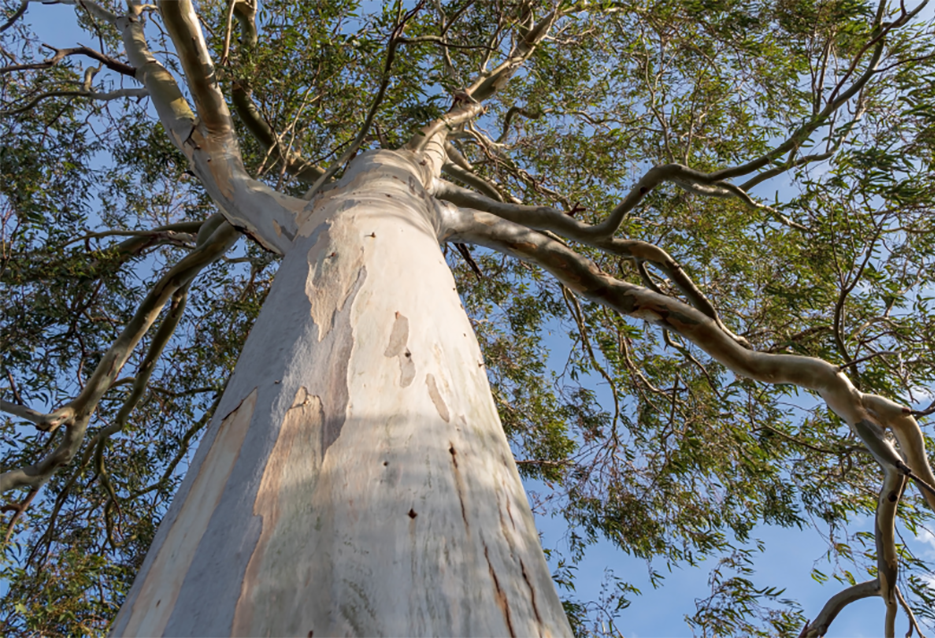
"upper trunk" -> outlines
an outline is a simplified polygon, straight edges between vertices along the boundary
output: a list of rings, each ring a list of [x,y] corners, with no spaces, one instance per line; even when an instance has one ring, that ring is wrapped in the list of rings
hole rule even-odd
[[[113,628],[114,635],[271,635],[275,636],[566,635],[571,634],[541,550],[533,519],[491,396],[479,348],[438,245],[435,204],[423,187],[425,172],[414,154],[405,151],[368,153],[357,159],[339,185],[309,203],[310,215],[285,258],[213,421]]]

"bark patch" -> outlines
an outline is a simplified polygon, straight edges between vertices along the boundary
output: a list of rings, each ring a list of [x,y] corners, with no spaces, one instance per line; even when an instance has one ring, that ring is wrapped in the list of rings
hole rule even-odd
[[[343,224],[330,224],[328,229],[321,232],[308,254],[309,271],[306,282],[306,293],[311,305],[311,315],[319,330],[318,337],[319,343],[332,330],[337,316],[343,309],[359,284],[360,273],[363,268],[363,247]]]
[[[255,409],[257,391],[253,390],[238,407],[222,420],[209,450],[198,470],[188,494],[180,510],[143,581],[126,626],[119,630],[120,635],[162,635],[173,611],[190,564],[194,558],[201,540],[222,497],[229,477],[237,460]]]
[[[384,353],[385,357],[398,357],[400,369],[400,387],[408,387],[412,382],[416,373],[412,355],[407,346],[409,331],[409,319],[397,311],[387,347]]]
[[[354,328],[350,321],[351,302],[347,302],[339,313],[335,313],[333,323],[340,326],[330,334],[331,351],[326,360],[330,363],[331,371],[328,375],[328,385],[322,399],[324,414],[324,420],[321,430],[321,451],[322,457],[341,434],[346,418],[347,407],[349,399],[348,380],[348,369],[354,345]],[[348,293],[345,300],[351,300],[357,295],[366,279],[366,267],[361,267],[355,284]]]
[[[262,531],[248,563],[234,615],[232,635],[241,636],[256,635],[254,599],[262,599],[271,582],[275,582],[276,566],[266,566],[264,559],[272,537],[276,531],[281,512],[280,496],[291,467],[295,464],[307,464],[320,457],[319,441],[316,435],[322,424],[323,418],[321,401],[317,396],[309,395],[305,387],[301,387],[297,392],[292,406],[286,413],[275,445],[268,458],[254,502],[253,514],[262,517]]]
[[[430,396],[440,417],[447,423],[450,421],[450,413],[438,389],[434,376],[431,374],[427,374],[426,378],[426,382]]]

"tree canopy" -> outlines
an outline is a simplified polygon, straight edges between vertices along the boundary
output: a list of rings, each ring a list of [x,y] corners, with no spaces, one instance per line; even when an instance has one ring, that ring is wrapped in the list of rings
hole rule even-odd
[[[340,173],[355,152],[406,147],[439,127],[449,127],[438,198],[535,229],[526,255],[501,236],[475,237],[468,228],[444,249],[483,351],[496,403],[522,474],[545,488],[537,511],[566,520],[570,548],[553,556],[570,620],[581,635],[625,629],[626,603],[639,600],[624,578],[605,602],[575,597],[573,565],[600,538],[660,567],[719,559],[710,596],[687,621],[697,635],[798,635],[807,620],[794,597],[756,579],[755,526],[813,527],[829,540],[829,597],[882,595],[881,616],[903,610],[921,625],[935,623],[934,569],[903,542],[930,527],[934,498],[926,452],[935,377],[933,286],[935,254],[935,35],[924,4],[843,0],[642,0],[550,3],[458,0],[406,3],[204,0],[194,6],[248,173],[278,192],[300,198]],[[0,625],[3,635],[71,635],[104,633],[131,585],[278,269],[276,253],[252,239],[219,234],[218,196],[199,179],[160,117],[156,83],[175,81],[205,121],[204,96],[184,83],[191,55],[173,42],[173,7],[85,1],[32,4],[6,1],[0,38],[0,289],[1,489],[5,490]],[[595,275],[680,301],[709,317],[717,333],[673,329],[685,316],[603,302],[615,293]],[[876,422],[848,419],[822,374],[846,378]],[[37,35],[49,21],[72,21],[84,31],[81,42],[46,42]],[[132,22],[157,63],[140,64],[110,12]],[[550,349],[566,350],[551,334],[568,334],[567,362],[549,367]],[[853,525],[876,516],[876,533],[855,531]]]

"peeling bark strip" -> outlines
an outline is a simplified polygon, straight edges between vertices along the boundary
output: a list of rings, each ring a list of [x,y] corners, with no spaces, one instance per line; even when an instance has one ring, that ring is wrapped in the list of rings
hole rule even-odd
[[[304,386],[297,391],[292,407],[287,411],[274,447],[268,459],[254,503],[254,515],[262,517],[262,531],[251,556],[241,588],[241,593],[235,609],[232,636],[253,636],[257,630],[256,616],[270,609],[261,607],[257,609],[256,601],[268,593],[271,588],[270,580],[275,581],[276,573],[271,571],[265,561],[267,549],[280,521],[281,510],[280,499],[284,485],[299,466],[314,464],[321,456],[320,444],[315,434],[322,425],[323,417],[321,400],[316,396],[310,396]],[[267,618],[260,618],[260,627],[266,624]]]
[[[450,422],[450,414],[448,408],[443,399],[437,387],[434,375],[428,373],[426,377],[426,382],[430,396],[440,417],[447,423]]]
[[[328,228],[318,233],[318,239],[308,252],[309,274],[306,284],[306,294],[311,304],[311,316],[319,327],[318,340],[320,341],[330,332],[333,327],[336,314],[341,312],[355,288],[359,286],[363,261],[363,248],[348,236],[350,225],[338,224],[329,224]]]
[[[255,408],[257,391],[253,390],[221,423],[211,448],[198,470],[190,491],[153,564],[147,573],[139,594],[129,611],[130,617],[121,635],[157,636],[162,634],[169,620],[190,565],[224,491],[225,486],[237,460]],[[114,626],[120,626],[118,618]]]
[[[333,365],[327,377],[327,388],[322,400],[325,417],[321,433],[321,454],[324,455],[341,434],[347,417],[347,409],[349,400],[348,379],[348,367],[355,340],[355,331],[350,321],[348,308],[352,299],[357,296],[367,277],[366,267],[360,267],[354,285],[344,296],[340,303],[341,307],[332,312],[331,325],[340,324],[340,329],[330,334],[331,355],[328,359]]]
[[[410,350],[406,347],[408,342],[409,332],[409,319],[405,316],[396,311],[396,316],[387,347],[383,355],[387,357],[398,357],[400,368],[400,387],[404,388],[411,384],[416,374],[415,367]]]

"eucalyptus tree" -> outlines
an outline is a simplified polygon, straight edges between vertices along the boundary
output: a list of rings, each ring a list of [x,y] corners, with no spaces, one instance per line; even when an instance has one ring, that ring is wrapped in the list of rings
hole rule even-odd
[[[588,545],[604,537],[634,555],[672,565],[719,557],[710,592],[687,622],[701,635],[825,635],[835,617],[856,599],[879,597],[884,634],[893,635],[901,608],[914,629],[935,618],[929,566],[898,535],[923,533],[935,502],[935,484],[916,407],[933,380],[932,260],[933,36],[920,5],[856,0],[639,0],[619,2],[425,2],[378,6],[345,2],[174,1],[151,5],[62,0],[52,7],[10,2],[2,32],[2,229],[4,441],[0,489],[7,494],[3,633],[153,635],[562,635],[617,631],[612,621],[634,589],[625,582],[602,604],[560,599],[553,582],[570,587],[569,574]],[[778,589],[753,583],[758,525],[812,526],[827,536],[839,588],[810,619]],[[553,576],[545,560],[520,474],[547,490],[533,504],[568,521],[570,549]],[[39,42],[29,23],[69,19],[86,32],[86,42]],[[571,352],[561,375],[544,365],[553,331],[569,331]],[[873,514],[874,532],[853,531],[849,523]]]

